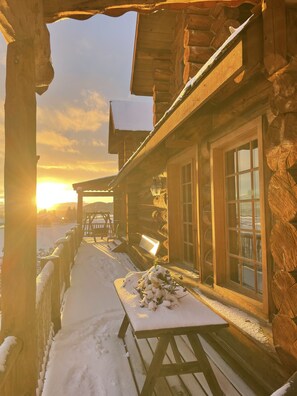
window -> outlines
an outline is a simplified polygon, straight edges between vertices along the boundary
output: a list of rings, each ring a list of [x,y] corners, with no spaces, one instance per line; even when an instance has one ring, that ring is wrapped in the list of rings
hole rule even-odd
[[[224,290],[229,290],[225,294],[234,299],[232,292],[244,298],[252,299],[255,303],[263,304],[267,298],[266,283],[266,258],[263,252],[265,252],[265,224],[263,191],[264,193],[262,161],[262,138],[260,122],[253,122],[229,135],[222,138],[212,144],[212,187],[213,225],[215,269],[215,287],[221,287],[220,291],[224,294]]]
[[[177,261],[185,264],[193,268],[196,266],[195,260],[196,254],[195,250],[197,245],[195,241],[197,237],[196,204],[196,190],[197,186],[196,179],[196,146],[191,149],[187,150],[178,156],[169,161],[167,171],[168,203],[168,216],[169,238],[169,255],[170,261]]]
[[[192,176],[192,166],[191,162],[181,167],[181,194],[182,216],[181,220],[183,231],[183,255],[184,261],[193,264],[194,256],[193,233],[193,199]]]
[[[226,218],[227,260],[229,279],[234,282],[253,291],[259,296],[262,294],[262,262],[260,208],[259,185],[259,173],[258,140],[252,140],[238,147],[225,151],[224,155],[225,169],[225,206]]]

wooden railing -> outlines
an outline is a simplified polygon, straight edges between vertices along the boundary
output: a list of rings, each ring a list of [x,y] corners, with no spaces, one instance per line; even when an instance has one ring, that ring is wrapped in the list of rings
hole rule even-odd
[[[38,370],[37,396],[42,389],[45,370],[52,337],[61,327],[61,305],[65,291],[70,285],[70,273],[79,246],[81,242],[81,232],[78,225],[65,234],[67,235],[56,242],[56,246],[52,254],[41,259],[41,271],[36,280],[36,354],[34,363]],[[17,383],[16,373],[20,371],[18,367],[19,359],[22,347],[22,342],[15,337],[10,336],[5,338],[0,346],[0,394],[3,396],[9,396],[18,394],[15,387]]]

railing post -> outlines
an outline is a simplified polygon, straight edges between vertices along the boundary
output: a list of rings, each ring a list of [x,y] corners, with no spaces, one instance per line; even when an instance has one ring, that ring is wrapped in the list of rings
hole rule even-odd
[[[60,298],[61,294],[60,281],[60,273],[61,259],[59,255],[52,255],[46,256],[41,259],[43,265],[42,268],[44,268],[45,264],[50,261],[54,264],[54,273],[51,291],[51,317],[54,327],[54,333],[61,329],[61,316],[60,312],[61,304]]]
[[[60,245],[61,243],[63,246],[63,264],[64,272],[63,270],[64,275],[65,287],[65,291],[70,285],[70,278],[71,260],[70,245],[68,236],[65,238],[61,238],[56,241],[56,246]]]

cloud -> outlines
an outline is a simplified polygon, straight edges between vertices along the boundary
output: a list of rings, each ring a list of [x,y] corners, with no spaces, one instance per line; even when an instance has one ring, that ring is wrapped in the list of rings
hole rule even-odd
[[[47,107],[39,107],[37,112],[38,128],[40,130],[53,130],[59,132],[78,132],[89,131],[93,132],[99,129],[102,125],[108,121],[108,103],[97,91],[82,91],[80,104],[70,103],[65,104],[59,109],[55,109]]]
[[[52,149],[65,152],[78,153],[79,151],[74,148],[78,145],[78,141],[74,140],[75,139],[70,139],[54,131],[44,131],[40,133],[37,133],[37,143],[43,145],[50,146]]]
[[[57,169],[70,170],[75,173],[75,171],[79,171],[83,170],[84,171],[95,172],[99,174],[106,173],[117,173],[117,165],[115,161],[90,161],[84,160],[86,161],[77,161],[70,164],[66,164],[62,162],[58,165],[56,162],[44,164],[39,166],[40,169],[52,169],[50,170]]]
[[[105,147],[106,145],[105,143],[100,140],[98,141],[94,139],[91,141],[91,145],[94,147]]]

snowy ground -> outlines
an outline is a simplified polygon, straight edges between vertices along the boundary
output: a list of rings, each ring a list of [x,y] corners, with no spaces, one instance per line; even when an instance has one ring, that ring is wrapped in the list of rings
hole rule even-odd
[[[54,224],[50,226],[44,227],[46,226],[37,226],[37,251],[42,250],[47,250],[54,247],[55,241],[61,237],[65,236],[66,232],[70,231],[73,226],[75,226],[75,223],[69,223],[65,224]],[[2,256],[2,251],[4,244],[4,224],[0,228],[0,256]]]
[[[129,367],[127,357],[122,342],[117,335],[123,316],[123,310],[119,302],[114,289],[113,282],[116,278],[123,277],[130,271],[135,269],[125,254],[121,253],[113,253],[109,248],[107,243],[93,244],[93,239],[89,238],[85,240],[81,246],[72,271],[71,286],[66,293],[62,319],[62,328],[55,337],[51,349],[42,396],[118,396],[126,395],[133,396],[137,394]]]

